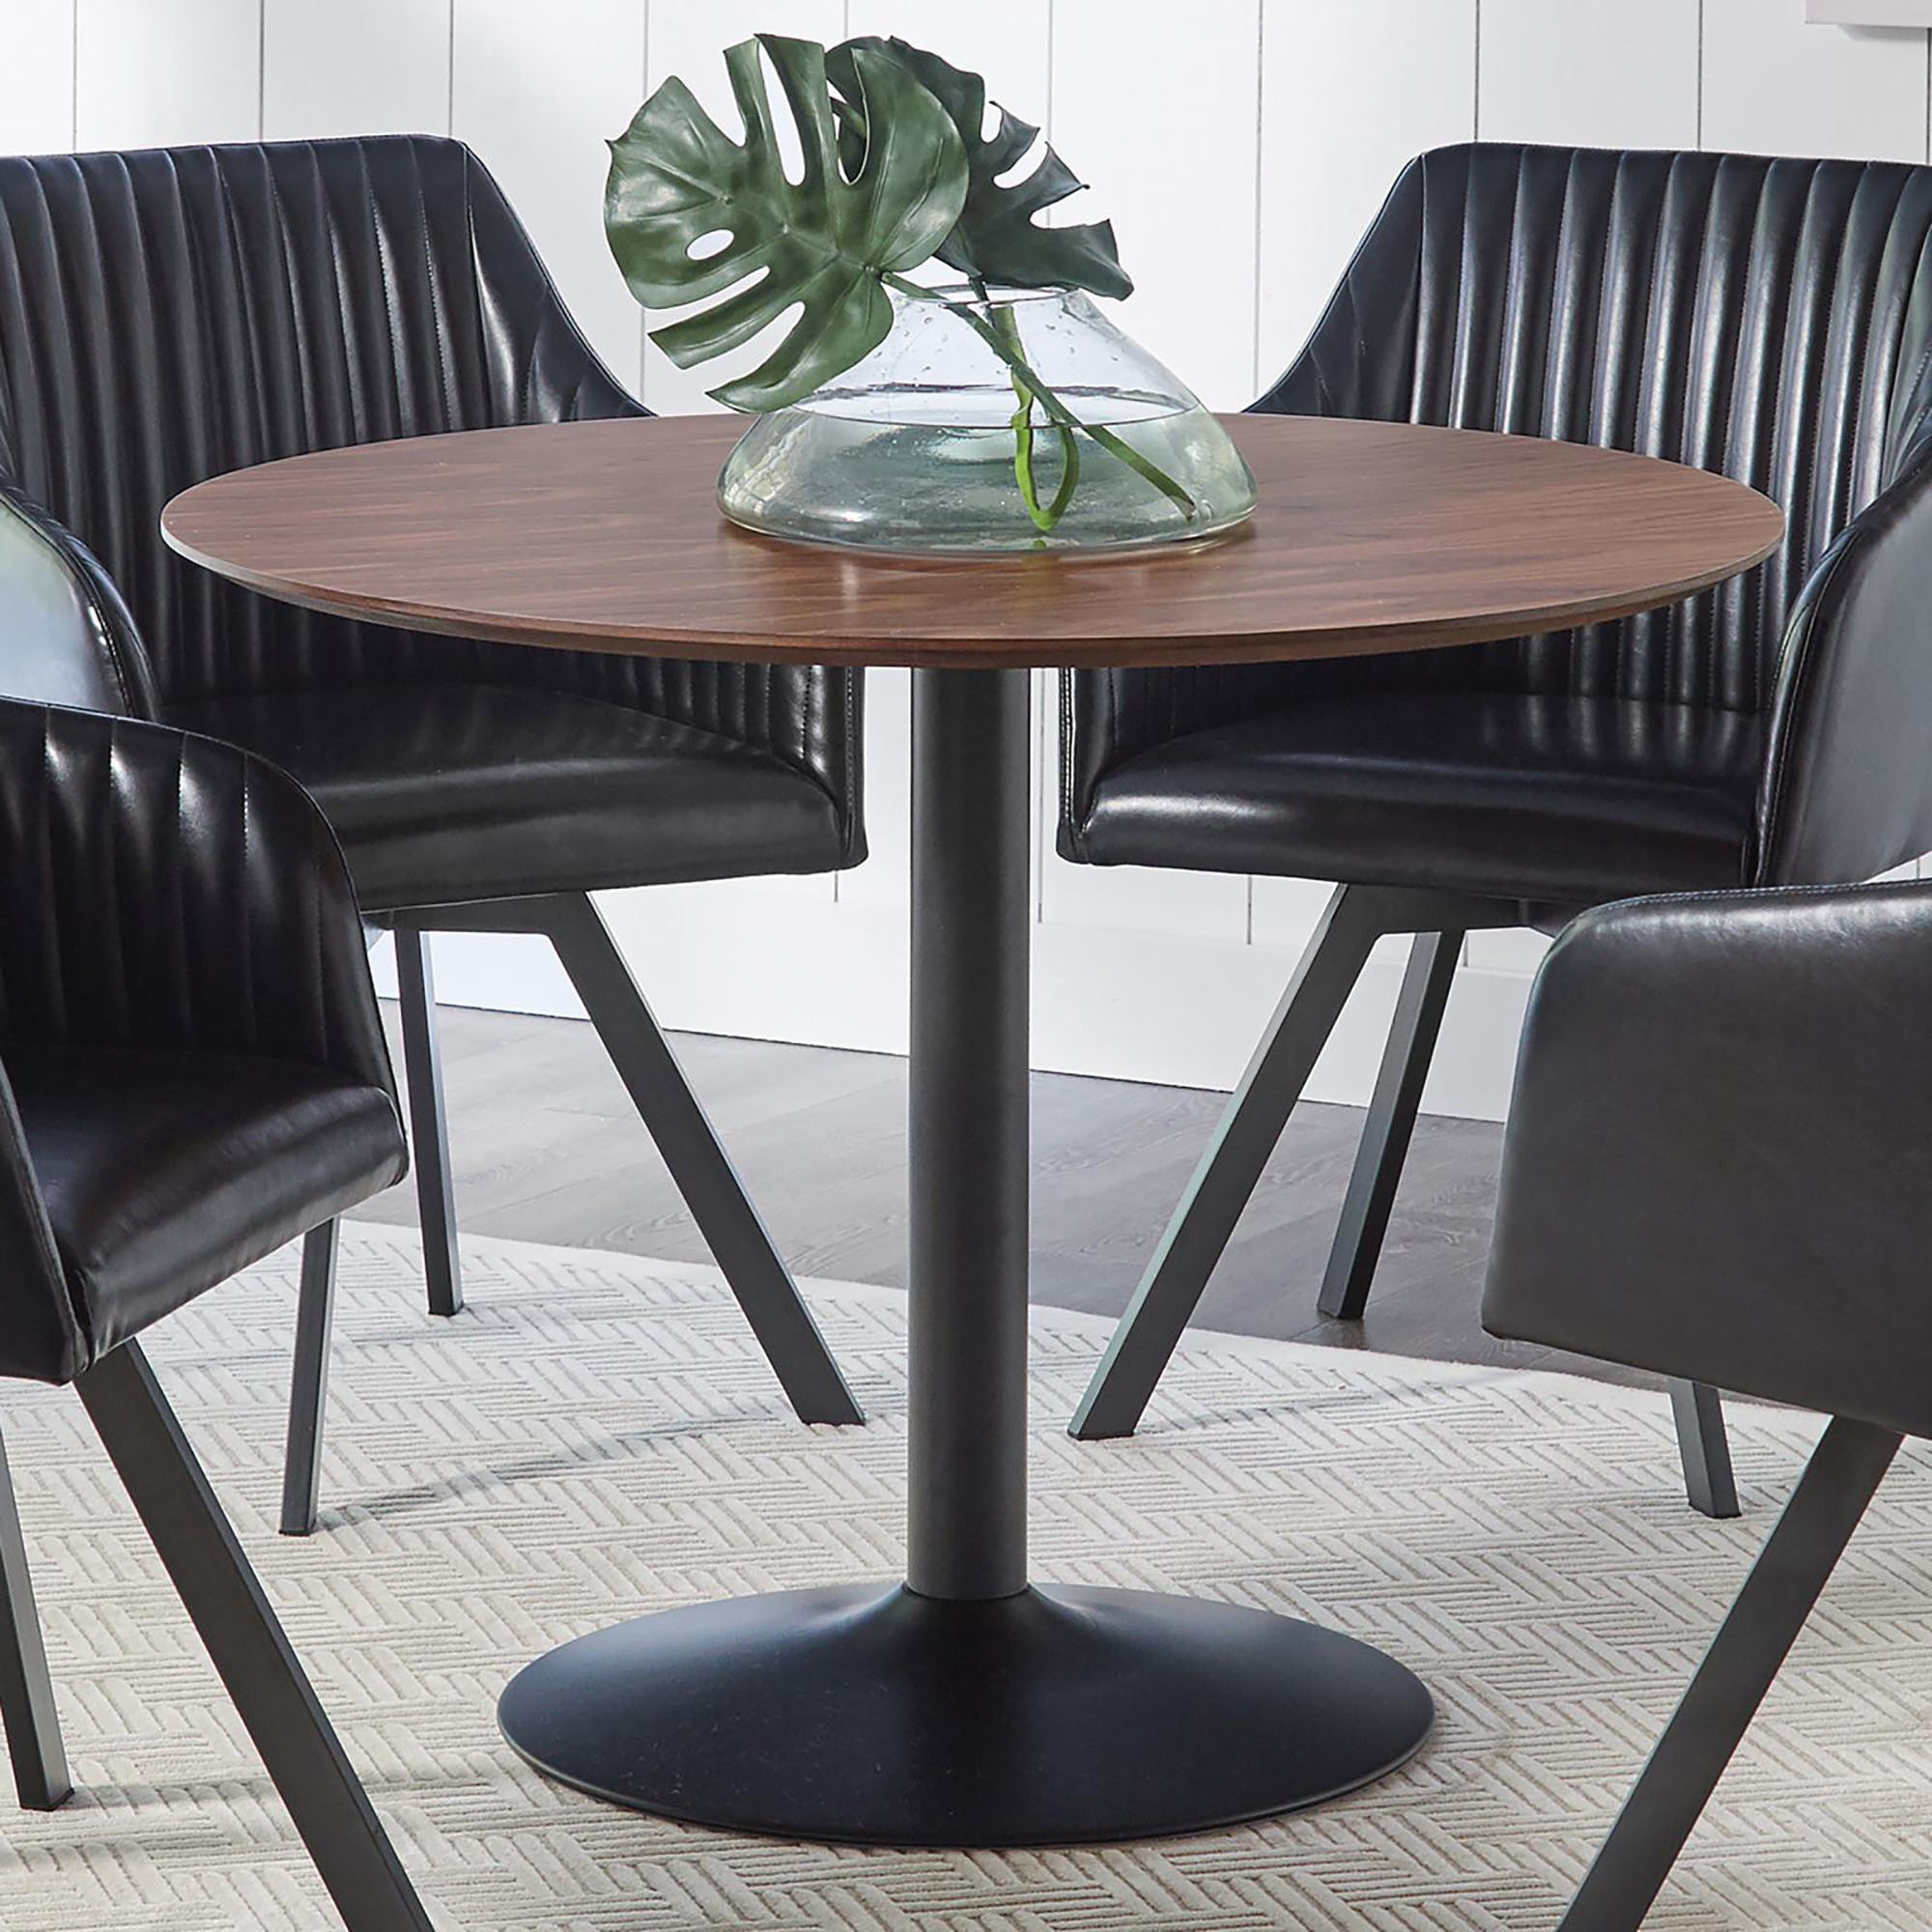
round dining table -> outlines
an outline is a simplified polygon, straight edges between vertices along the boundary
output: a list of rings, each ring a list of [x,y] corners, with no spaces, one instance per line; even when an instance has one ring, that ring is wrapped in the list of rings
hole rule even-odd
[[[1239,415],[1227,420],[1260,485],[1253,520],[1223,538],[1128,553],[890,554],[788,544],[737,529],[717,509],[714,479],[742,425],[720,417],[604,420],[404,440],[294,457],[202,482],[167,506],[164,535],[182,555],[267,596],[359,620],[551,649],[913,668],[908,1509],[904,1577],[717,1601],[647,1614],[569,1642],[527,1664],[503,1690],[498,1718],[510,1746],[545,1774],[602,1798],[670,1818],[803,1839],[984,1848],[1124,1840],[1205,1829],[1308,1805],[1378,1778],[1418,1750],[1434,1720],[1431,1693],[1403,1662],[1324,1626],[1206,1598],[1031,1581],[1027,1547],[1030,670],[1037,667],[1208,666],[1410,650],[1563,629],[1662,606],[1748,569],[1779,542],[1780,511],[1741,483],[1642,456],[1531,439],[1366,421]]]

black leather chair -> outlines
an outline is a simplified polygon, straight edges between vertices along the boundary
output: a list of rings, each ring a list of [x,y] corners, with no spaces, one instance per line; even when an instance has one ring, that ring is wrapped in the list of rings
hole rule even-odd
[[[391,138],[0,159],[0,490],[68,563],[71,596],[91,601],[103,669],[49,672],[0,639],[31,695],[46,696],[49,676],[78,675],[92,701],[245,745],[299,778],[341,838],[364,912],[393,929],[400,962],[406,1065],[432,1310],[453,1315],[462,1302],[425,932],[435,929],[535,931],[551,939],[800,1416],[855,1423],[861,1414],[587,895],[596,888],[839,869],[863,858],[857,674],[532,650],[355,625],[258,599],[178,560],[162,544],[156,519],[171,495],[208,475],[300,451],[413,434],[641,413],[579,334],[501,193],[467,148],[444,139]],[[284,1527],[310,1526],[330,1250],[326,1232],[312,1243],[302,1328],[309,1423],[291,1466]]]
[[[235,1271],[400,1178],[407,1161],[353,890],[329,829],[297,785],[256,757],[150,723],[0,700],[0,1376],[74,1385],[351,1932],[427,1932],[429,1921],[143,1354],[139,1335]],[[52,1809],[71,1789],[13,1492],[0,1454],[0,1705],[22,1803]]]
[[[1932,1252],[1932,886],[1676,896],[1588,913],[1558,941],[1539,975],[1521,1045],[1483,1318],[1489,1329],[1825,1412],[1831,1419],[1807,1468],[1563,1924],[1567,1932],[1632,1932],[1642,1920],[1905,1435],[1932,1436],[1932,1307],[1925,1258]]]
[[[1342,883],[1075,1418],[1083,1437],[1131,1433],[1376,939],[1417,934],[1318,1305],[1330,1318],[1361,1316],[1463,934],[1474,927],[1554,926],[1582,907],[1658,890],[1861,880],[1932,847],[1932,476],[1925,458],[1932,387],[1932,169],[1889,164],[1480,145],[1433,152],[1405,171],[1300,356],[1256,409],[1497,430],[1623,447],[1728,473],[1767,492],[1787,511],[1786,540],[1754,573],[1674,608],[1563,635],[1337,664],[1076,673],[1064,681],[1062,855],[1073,861],[1296,876]],[[1709,1389],[1675,1390],[1693,1500],[1716,1513],[1734,1509],[1719,1411]]]

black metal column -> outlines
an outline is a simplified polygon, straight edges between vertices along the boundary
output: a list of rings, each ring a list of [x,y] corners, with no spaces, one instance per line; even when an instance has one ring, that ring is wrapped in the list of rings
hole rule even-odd
[[[914,672],[910,1114],[910,1374],[908,1588],[928,1598],[985,1599],[1011,1596],[1026,1586],[1026,1419],[1029,1181],[1028,1052],[1030,673],[1022,670],[925,670]]]

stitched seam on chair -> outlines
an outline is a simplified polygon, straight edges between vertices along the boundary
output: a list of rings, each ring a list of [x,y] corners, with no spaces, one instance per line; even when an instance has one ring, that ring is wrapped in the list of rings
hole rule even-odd
[[[449,352],[449,330],[442,301],[428,216],[428,199],[423,187],[418,157],[412,142],[410,155],[414,195],[415,225],[421,247],[423,275],[433,327],[434,349],[440,385],[443,423],[450,424],[461,421]],[[379,247],[382,229],[378,222]],[[375,198],[370,196],[373,213]]]
[[[1588,913],[1621,912],[1630,909],[1701,903],[1734,898],[1743,894],[1775,895],[1780,898],[1813,898],[1846,895],[1854,897],[1906,895],[1923,892],[1925,882],[1915,880],[1892,881],[1812,885],[1770,885],[1640,895],[1609,902],[1601,907],[1589,908]]]
[[[1695,369],[1695,357],[1706,330],[1704,296],[1712,275],[1716,218],[1722,170],[1721,162],[1712,172],[1704,187],[1699,231],[1690,293],[1692,322],[1688,335],[1690,368]],[[1681,648],[1705,667],[1702,675],[1708,693],[1715,685],[1719,625],[1717,591],[1708,589],[1690,601],[1680,636]],[[1692,391],[1687,379],[1675,447],[1677,461],[1694,466],[1703,449],[1691,447]],[[1679,688],[1677,668],[1666,653],[1665,689],[1674,692]]]
[[[1664,245],[1664,224],[1661,218],[1653,229],[1643,298],[1636,385],[1631,400],[1631,440],[1634,446],[1638,440],[1643,374],[1654,365],[1649,352],[1654,333],[1659,271]],[[1625,196],[1624,185],[1630,156],[1627,153],[1619,156],[1606,213],[1604,268],[1604,289],[1608,290],[1609,263],[1619,203]],[[1634,650],[1617,649],[1614,679],[1619,696],[1629,694],[1628,674],[1634,668]],[[1605,377],[1605,392],[1611,410],[1616,408],[1613,386]],[[1674,157],[1665,179],[1664,197],[1666,205],[1676,161]],[[1617,426],[1613,421],[1610,433],[1614,436]],[[1600,347],[1605,332],[1600,327]],[[1581,650],[1580,637],[1575,649]]]
[[[1740,374],[1742,359],[1733,348],[1726,357],[1730,390],[1726,405],[1722,458],[1728,465],[1737,449],[1739,440],[1738,418],[1741,385]],[[1761,169],[1755,194],[1750,236],[1744,252],[1741,293],[1747,300],[1757,255],[1758,231],[1762,218],[1769,168]],[[1714,608],[1712,626],[1712,647],[1708,657],[1707,678],[1715,675],[1715,666],[1720,650],[1719,637],[1722,627],[1722,612]],[[1713,184],[1714,197],[1726,162],[1719,160],[1718,177]],[[1728,584],[1714,592],[1714,597],[1730,590]],[[1756,709],[1763,710],[1761,690],[1755,694],[1759,700]]]
[[[1817,480],[1816,463],[1819,451],[1814,423],[1801,422],[1798,428],[1799,445],[1797,470],[1802,470],[1808,481],[1805,501],[1807,512],[1815,506]],[[1796,264],[1818,192],[1824,164],[1814,162],[1807,181],[1804,207],[1793,243],[1792,258]],[[1767,610],[1771,594],[1771,577],[1768,567],[1757,574],[1757,637],[1762,638],[1766,629]],[[1789,354],[1790,321],[1787,307],[1779,339],[1780,369]],[[1838,254],[1842,255],[1843,230],[1840,230]],[[1787,545],[1789,541],[1789,510],[1787,505]],[[1779,556],[1780,564],[1788,563],[1787,557]]]

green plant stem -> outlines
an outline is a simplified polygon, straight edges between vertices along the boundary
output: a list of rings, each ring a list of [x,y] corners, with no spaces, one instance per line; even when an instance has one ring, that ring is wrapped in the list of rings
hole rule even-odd
[[[1009,421],[1015,436],[1015,473],[1022,499],[1032,521],[1042,533],[1049,533],[1061,520],[1071,501],[1078,481],[1079,454],[1077,437],[1065,424],[1053,423],[1063,453],[1063,476],[1051,504],[1041,505],[1034,465],[1035,441],[1033,416],[1036,394],[1029,378],[1013,368],[1009,372],[1018,404]],[[990,305],[990,317],[995,327],[1016,355],[1021,352],[1016,321],[1009,305]],[[983,286],[975,280],[976,289]]]
[[[1083,430],[1096,444],[1136,471],[1180,508],[1190,523],[1198,515],[1198,506],[1185,487],[1105,426],[1085,423],[1032,371],[1023,356],[992,323],[977,314],[970,305],[959,302],[889,271],[883,278],[885,284],[911,298],[942,304],[975,330],[1025,388],[1037,399],[1051,420],[1068,434]]]

